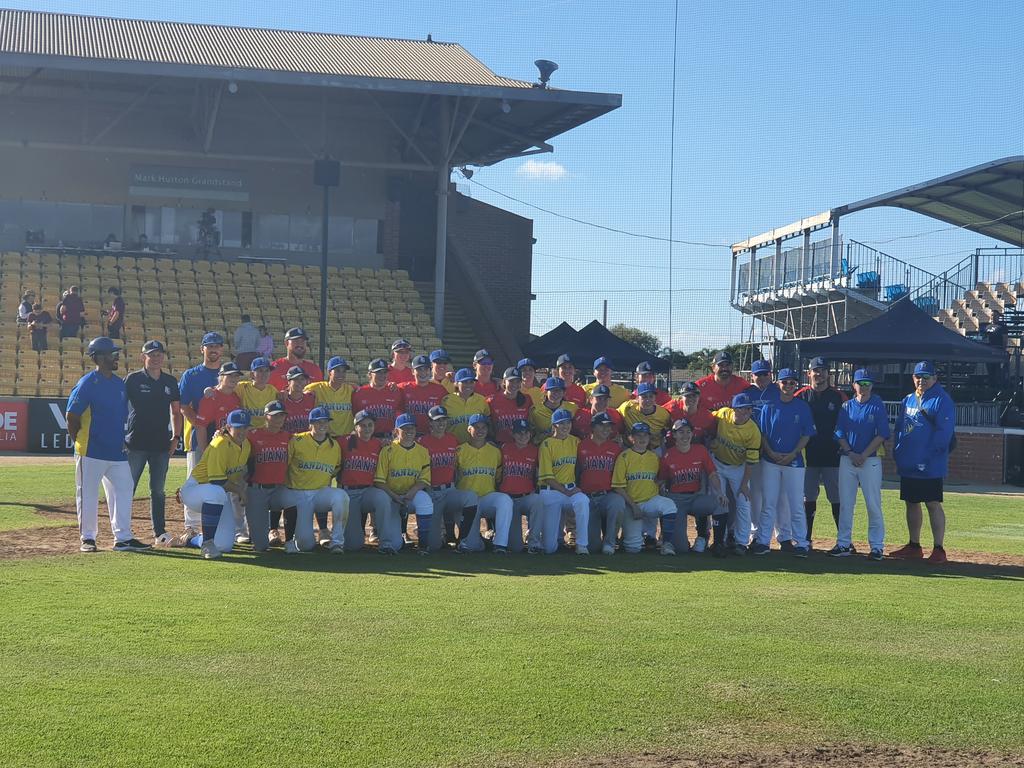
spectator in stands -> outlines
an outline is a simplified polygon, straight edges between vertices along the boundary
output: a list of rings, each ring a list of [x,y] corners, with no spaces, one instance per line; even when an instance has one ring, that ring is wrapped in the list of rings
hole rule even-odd
[[[32,349],[37,352],[47,351],[48,347],[47,334],[49,326],[54,320],[48,311],[43,310],[42,305],[38,302],[33,304],[31,313],[27,317],[27,326],[31,333]]]
[[[391,349],[392,355],[392,361],[388,368],[387,382],[396,385],[415,382],[415,376],[410,363],[412,356],[411,344],[406,339],[397,339],[392,345]]]
[[[110,309],[103,312],[107,319],[107,334],[109,338],[116,339],[123,339],[125,304],[119,288],[115,287],[110,287],[107,294],[113,296],[112,303]]]
[[[23,294],[20,302],[16,322],[23,325],[28,323],[28,317],[34,310],[33,306],[35,297],[34,292],[28,291]]]
[[[629,390],[622,386],[612,381],[613,367],[612,361],[607,357],[602,356],[596,359],[593,364],[593,370],[596,381],[582,386],[589,395],[596,386],[603,385],[609,390],[609,405],[612,410],[617,410],[619,406],[631,397]]]
[[[268,361],[272,359],[274,348],[273,338],[266,326],[260,326],[258,330],[260,337],[259,343],[257,349],[258,356],[266,358]]]
[[[301,367],[310,382],[323,380],[323,375],[318,365],[311,360],[306,359],[309,338],[305,331],[299,327],[288,329],[285,335],[285,342],[286,356],[273,361],[270,384],[279,390],[285,390],[287,386],[286,376],[291,368],[296,366]]]
[[[712,412],[721,408],[729,406],[734,396],[743,392],[747,389],[748,385],[742,378],[733,375],[733,360],[729,352],[722,350],[715,355],[712,366],[712,374],[701,378],[695,382],[701,391],[701,401],[706,408]]]
[[[259,349],[261,338],[260,331],[253,325],[250,314],[242,314],[241,319],[241,325],[234,331],[233,340],[233,348],[235,355],[235,361],[241,370],[249,369],[253,360],[260,355]]]
[[[117,236],[113,233],[109,233],[105,239],[103,243],[103,249],[111,249],[114,244],[119,242]]]
[[[144,233],[139,235],[136,247],[138,251],[148,252],[150,250],[149,245],[148,236]]]
[[[85,323],[86,317],[84,303],[79,294],[79,289],[77,285],[72,285],[62,299],[60,312],[61,324],[60,338],[73,338],[79,335],[80,329]]]

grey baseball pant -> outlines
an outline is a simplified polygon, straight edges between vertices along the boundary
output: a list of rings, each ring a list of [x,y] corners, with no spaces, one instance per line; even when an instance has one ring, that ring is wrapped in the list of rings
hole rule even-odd
[[[245,510],[245,514],[252,546],[255,551],[264,551],[268,549],[269,544],[270,510],[280,512],[285,508],[284,485],[270,485],[264,486],[251,484],[248,489]]]

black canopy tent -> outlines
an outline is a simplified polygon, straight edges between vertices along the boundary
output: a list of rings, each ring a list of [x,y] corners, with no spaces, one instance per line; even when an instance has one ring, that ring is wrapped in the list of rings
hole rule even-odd
[[[805,341],[800,346],[801,356],[807,358],[819,356],[834,360],[862,362],[881,361],[912,361],[923,360],[997,364],[1007,362],[1008,358],[1004,349],[969,339],[943,326],[909,300],[903,299],[876,318],[845,332],[826,338]]]
[[[651,355],[641,348],[613,334],[599,322],[595,320],[578,331],[566,322],[525,345],[523,349],[525,354],[543,366],[553,366],[559,355],[567,353],[571,355],[578,369],[587,370],[596,358],[603,356],[610,358],[616,371],[634,370],[640,362],[650,361],[655,372],[668,372],[668,361]]]

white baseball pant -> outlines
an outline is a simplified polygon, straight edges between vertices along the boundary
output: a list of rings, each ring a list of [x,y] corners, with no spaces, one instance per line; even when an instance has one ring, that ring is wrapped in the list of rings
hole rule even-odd
[[[81,539],[96,540],[98,527],[99,488],[102,484],[107,503],[112,532],[116,542],[125,541],[133,538],[131,527],[131,510],[134,491],[134,484],[128,460],[111,461],[79,456],[75,457],[76,487],[76,506]]]
[[[379,547],[389,547],[397,552],[401,549],[404,543],[401,521],[401,513],[404,506],[393,501],[384,494],[388,503],[383,514],[375,518],[379,540]],[[433,503],[430,497],[424,490],[420,490],[413,497],[410,504],[405,505],[409,512],[416,516],[433,514]]]
[[[180,489],[180,493],[183,503],[201,511],[203,504],[214,504],[222,506],[222,510],[214,537],[214,544],[220,552],[227,553],[231,551],[234,544],[236,508],[241,507],[237,496],[228,492],[222,487],[211,483],[201,484],[190,477]],[[201,531],[201,512],[200,523],[196,529]]]
[[[744,465],[729,465],[721,462],[716,458],[712,458],[724,490],[729,490],[735,502],[735,520],[733,527],[736,544],[747,547],[750,541],[752,525],[752,501],[747,496],[740,494],[739,490],[743,477]],[[756,465],[751,465],[753,471]],[[752,489],[754,484],[750,483]]]
[[[577,548],[588,548],[589,534],[589,497],[581,491],[569,496],[551,489],[542,489],[539,494],[544,510],[540,528],[541,539],[540,544],[546,554],[556,553],[561,540],[562,516],[563,511],[575,515]]]
[[[881,498],[882,474],[882,461],[878,456],[867,458],[861,467],[856,467],[847,455],[840,458],[839,476],[840,512],[837,545],[843,547],[852,546],[852,530],[858,485],[864,497],[868,515],[868,534],[870,549],[882,549],[884,545],[885,529]]]
[[[185,502],[183,497],[184,515],[184,522],[186,527],[191,528],[197,531],[201,529],[201,509]],[[191,477],[193,471],[195,467],[201,459],[203,451],[198,449],[194,449],[186,452],[186,459],[187,477]]]
[[[642,547],[645,523],[651,520],[656,524],[659,518],[677,516],[677,508],[673,501],[663,496],[657,495],[648,500],[638,504],[643,516],[638,519],[634,517],[632,510],[627,507],[624,512],[621,521],[623,536],[623,550],[628,553],[639,553]]]
[[[749,502],[750,509],[751,531],[756,534],[758,524],[763,508],[763,487],[761,462],[751,465],[750,484],[749,482],[751,496]],[[789,508],[785,505],[781,489],[777,500],[775,530],[776,540],[780,542],[793,540]]]
[[[444,531],[446,523],[456,524],[461,522],[462,508],[463,510],[462,498],[459,491],[449,484],[444,487],[426,489],[425,491],[431,500],[433,510],[429,541],[429,549],[433,552],[440,550],[443,545]]]
[[[804,467],[782,466],[763,460],[761,466],[764,501],[756,538],[759,544],[769,545],[772,531],[776,524],[778,509],[788,509],[792,527],[792,540],[797,546],[808,547],[806,517],[803,502]],[[780,531],[779,536],[785,535]]]
[[[350,504],[348,494],[342,489],[330,486],[326,486],[319,489],[309,490],[287,488],[284,494],[285,506],[297,508],[296,526],[294,540],[301,551],[312,551],[316,546],[316,538],[314,534],[314,517],[316,513],[332,512],[331,546],[345,544],[345,528],[348,520]]]
[[[476,506],[477,511],[469,531],[462,539],[462,547],[468,551],[475,552],[483,551],[485,547],[480,531],[480,521],[486,518],[494,521],[494,535],[493,542],[495,546],[508,547],[509,531],[513,516],[513,500],[506,494],[499,492],[491,492],[480,498],[475,493],[463,491],[463,503],[464,507]]]
[[[657,536],[658,517],[650,518],[645,517],[643,523],[642,535],[647,539],[656,540]],[[664,450],[663,446],[659,446],[650,450],[660,458],[662,457]]]

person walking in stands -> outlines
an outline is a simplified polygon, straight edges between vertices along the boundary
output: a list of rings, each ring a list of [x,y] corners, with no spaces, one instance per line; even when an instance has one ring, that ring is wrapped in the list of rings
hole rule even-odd
[[[405,542],[405,529],[399,521],[406,521],[411,511],[415,515],[419,555],[430,554],[430,539],[434,509],[432,500],[428,492],[432,488],[430,451],[416,440],[416,420],[412,414],[404,413],[397,418],[395,424],[395,439],[381,450],[374,477],[375,486],[386,494],[390,502],[383,515],[376,520],[380,542],[379,553],[398,553]]]
[[[694,383],[701,389],[701,399],[704,405],[708,410],[713,412],[721,408],[729,406],[734,396],[746,390],[748,385],[742,378],[733,375],[733,360],[730,354],[724,350],[717,353],[713,358],[712,373],[699,379]]]
[[[323,381],[323,374],[319,367],[311,360],[305,359],[308,352],[308,336],[302,328],[296,327],[288,330],[285,335],[285,343],[286,355],[272,362],[272,372],[270,382],[275,389],[284,390],[286,386],[286,377],[291,368],[298,366],[303,370],[309,381]]]
[[[124,430],[128,415],[128,399],[124,381],[116,375],[120,348],[108,337],[98,337],[89,343],[86,354],[94,361],[95,369],[82,377],[71,391],[67,403],[66,416],[69,435],[74,442],[75,450],[76,505],[81,539],[80,551],[89,553],[97,551],[99,487],[103,486],[109,512],[115,551],[141,551],[150,547],[134,537],[131,529],[132,477],[125,446]]]
[[[396,418],[403,410],[402,394],[398,387],[388,383],[388,364],[383,358],[377,358],[368,363],[368,373],[369,383],[358,388],[353,394],[352,407],[355,411],[366,411],[373,416],[377,430],[375,436],[388,441],[391,439]]]
[[[540,532],[540,544],[545,554],[554,554],[562,540],[562,514],[574,516],[573,526],[568,526],[576,532],[575,552],[580,555],[589,554],[589,497],[576,484],[576,469],[579,440],[570,434],[573,413],[568,408],[558,408],[550,416],[551,434],[540,443],[539,470],[540,496],[545,509]]]
[[[449,394],[445,387],[433,381],[431,365],[427,356],[419,355],[412,359],[413,381],[400,383],[398,387],[402,397],[404,411],[413,415],[416,420],[417,434],[424,435],[431,431],[431,423],[428,415],[432,409],[440,405],[443,399]]]
[[[415,379],[414,371],[410,364],[412,357],[411,344],[405,339],[397,339],[391,346],[392,360],[388,367],[387,376],[387,382],[396,386],[406,383],[413,383]]]
[[[487,399],[498,394],[498,388],[492,378],[494,363],[493,358],[487,349],[480,349],[474,354],[473,361],[473,369],[477,380],[475,388],[475,393]]]
[[[609,390],[609,407],[615,411],[623,403],[631,398],[630,390],[612,381],[613,367],[612,361],[607,357],[601,356],[594,361],[593,370],[596,381],[583,385],[583,389],[589,394],[593,393],[594,388],[602,385]]]
[[[653,518],[655,530],[660,518],[662,530],[660,554],[669,556],[676,555],[674,542],[677,514],[676,503],[659,494],[660,458],[649,449],[651,430],[647,423],[639,421],[632,424],[630,428],[631,447],[617,456],[613,472],[612,487],[625,501],[627,509],[622,519],[623,548],[626,553],[639,553],[643,545],[644,521]]]
[[[553,433],[553,414],[559,410],[564,410],[570,414],[570,431],[571,429],[571,420],[578,410],[575,404],[564,401],[565,389],[565,383],[563,379],[554,376],[548,378],[543,385],[543,393],[541,399],[535,402],[530,412],[530,419],[534,443],[540,445]]]
[[[173,537],[167,533],[165,520],[166,480],[170,457],[176,450],[182,434],[183,424],[177,378],[163,371],[166,355],[164,345],[155,339],[145,343],[142,348],[143,367],[124,378],[129,407],[126,438],[129,464],[133,482],[133,490],[137,490],[144,468],[149,467],[150,512],[156,546],[170,546]]]
[[[446,541],[452,543],[456,541],[455,526],[461,519],[462,507],[461,498],[454,487],[458,441],[448,430],[448,420],[447,413],[443,406],[436,405],[429,410],[427,414],[429,432],[419,438],[420,444],[427,449],[431,464],[431,488],[427,490],[433,506],[433,513],[429,544],[430,551],[438,551]]]
[[[35,295],[33,291],[26,291],[22,295],[18,310],[16,321],[17,324],[23,325],[28,323],[28,316],[34,311]]]
[[[451,358],[446,351],[442,349],[431,351],[429,358],[432,370],[432,380],[446,389],[449,394],[455,392],[452,376]]]
[[[224,339],[218,332],[208,332],[202,338],[203,362],[185,371],[179,381],[180,407],[185,420],[183,437],[186,460],[187,472],[191,474],[203,454],[198,445],[198,409],[207,389],[214,387],[218,382],[220,363],[223,352]],[[189,541],[200,533],[201,523],[200,509],[184,502],[184,518],[186,531],[178,539]]]
[[[77,285],[73,285],[68,290],[67,294],[63,297],[59,314],[61,325],[60,338],[73,338],[78,336],[81,327],[86,319],[85,306],[79,294],[79,289]]]
[[[509,528],[508,550],[517,554],[523,550],[522,519],[526,517],[528,525],[528,546],[535,546],[539,541],[538,527],[541,523],[544,508],[537,491],[537,479],[539,464],[539,452],[537,446],[532,443],[529,422],[521,417],[510,425],[513,440],[501,445],[501,479],[497,490],[508,496],[512,503],[512,516]]]
[[[48,342],[47,335],[49,327],[53,320],[49,312],[45,311],[40,303],[36,303],[32,305],[32,310],[27,317],[27,326],[30,332],[33,351],[40,352],[48,350]]]
[[[814,420],[816,433],[809,441],[805,450],[804,502],[808,540],[812,538],[816,507],[820,486],[824,486],[834,521],[838,530],[840,509],[839,476],[840,453],[838,443],[834,435],[839,414],[847,399],[845,395],[831,385],[827,361],[821,357],[814,357],[807,368],[810,385],[799,389],[796,396],[809,404]]]
[[[867,369],[859,369],[854,374],[854,398],[845,402],[840,410],[834,435],[838,442],[841,456],[838,481],[841,504],[836,545],[828,554],[837,557],[851,556],[855,552],[852,542],[852,530],[858,485],[863,495],[868,516],[869,559],[878,561],[883,559],[885,529],[881,503],[882,463],[876,452],[891,435],[886,407],[881,398],[873,392],[873,377]]]
[[[544,394],[541,387],[536,381],[536,377],[537,363],[530,358],[523,358],[518,361],[515,367],[519,370],[522,378],[521,392],[531,399],[533,406],[539,405],[544,399]]]
[[[513,425],[523,420],[528,422],[532,403],[531,399],[521,391],[522,381],[520,371],[516,368],[510,367],[503,372],[502,391],[486,399],[492,415],[491,433],[500,446],[514,441]]]
[[[273,338],[266,326],[260,326],[258,330],[260,335],[259,344],[257,350],[258,356],[265,358],[269,361],[273,357],[274,347]]]
[[[103,313],[107,318],[107,334],[109,338],[116,339],[123,339],[125,308],[125,303],[120,289],[116,287],[110,287],[107,294],[113,296],[111,307]]]
[[[383,445],[382,440],[374,436],[376,429],[373,417],[368,411],[359,411],[354,414],[354,432],[342,441],[342,469],[338,484],[345,490],[349,497],[349,521],[345,531],[345,550],[361,550],[365,542],[365,530],[368,517],[372,513],[375,521],[385,514],[389,500],[382,490],[374,486],[377,465]],[[376,537],[368,543],[375,544]]]
[[[251,373],[251,380],[242,380],[238,382],[235,392],[239,399],[242,408],[249,413],[252,429],[262,429],[266,424],[265,408],[269,403],[277,401],[280,393],[269,384],[271,370],[269,359],[261,357],[257,357],[252,360],[248,366]]]
[[[650,384],[656,387],[655,402],[659,405],[668,408],[673,399],[670,393],[656,386],[656,376],[651,361],[644,361],[637,365],[635,373],[637,388],[642,384]],[[636,388],[630,397],[636,397],[637,393]]]
[[[621,441],[621,437],[624,431],[624,420],[621,413],[610,408],[611,398],[611,390],[605,384],[599,384],[589,389],[589,408],[578,410],[574,416],[573,421],[572,433],[582,440],[591,436],[593,420],[597,415],[602,414],[608,418],[611,425],[610,438],[617,442]]]
[[[334,356],[327,361],[328,380],[307,384],[304,391],[314,395],[316,407],[326,408],[331,415],[329,432],[332,437],[339,439],[350,434],[353,429],[353,412],[352,401],[355,390],[353,386],[345,381],[349,368],[348,361],[344,357]]]
[[[617,531],[626,509],[625,498],[612,490],[612,478],[616,460],[623,447],[612,437],[615,427],[611,417],[614,411],[602,411],[593,415],[588,424],[588,435],[582,439],[579,445],[576,469],[578,488],[589,497],[590,511],[588,544],[595,549],[600,545],[604,555],[614,555]]]
[[[577,409],[586,407],[588,400],[588,394],[581,386],[575,383],[576,367],[569,354],[563,354],[557,358],[556,367],[556,375],[565,382],[565,401],[574,404]]]
[[[922,559],[923,553],[920,541],[922,522],[922,503],[927,507],[934,544],[928,562],[935,564],[946,563],[947,557],[944,548],[945,516],[943,505],[943,483],[948,471],[949,453],[954,444],[956,408],[950,396],[938,382],[935,366],[930,361],[920,361],[915,367],[913,375],[915,391],[905,397],[896,420],[894,458],[900,477],[900,499],[906,503],[906,516],[909,535],[909,543],[889,555],[897,559]]]
[[[283,405],[275,399],[264,406],[262,416],[265,426],[248,432],[248,438],[251,448],[248,471],[248,489],[245,511],[246,520],[253,548],[257,552],[266,551],[270,545],[281,545],[284,541],[280,534],[280,522],[281,514],[286,505],[285,495],[288,461],[288,445],[292,435],[282,429],[287,414]]]
[[[490,418],[490,408],[486,399],[475,391],[477,381],[472,369],[464,368],[458,370],[455,376],[456,393],[448,395],[440,403],[446,410],[449,421],[449,429],[456,437],[461,445],[469,441],[469,421],[472,416],[481,415]]]
[[[242,314],[241,323],[233,335],[233,350],[235,354],[235,363],[243,370],[249,369],[254,359],[258,357],[261,336],[259,330],[255,327],[249,314]]]

